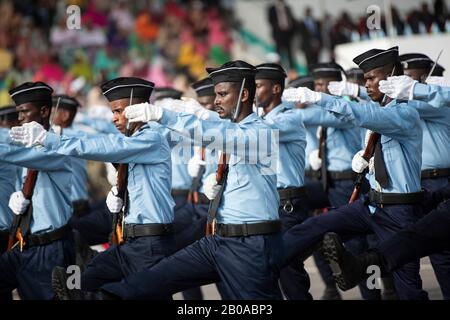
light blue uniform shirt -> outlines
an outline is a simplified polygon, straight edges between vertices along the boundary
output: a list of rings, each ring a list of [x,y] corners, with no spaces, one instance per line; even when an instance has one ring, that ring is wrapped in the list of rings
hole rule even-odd
[[[91,118],[87,116],[84,116],[73,125],[75,125],[79,124],[87,126],[95,130],[96,132],[106,134],[120,134],[120,133],[113,123],[112,121],[107,120],[103,119]]]
[[[2,162],[0,160],[0,230],[4,231],[5,230],[9,229],[13,219],[14,214],[13,213],[8,206],[10,197],[11,194],[16,191],[17,169],[20,168],[11,164]],[[0,143],[7,143],[9,135],[9,130],[5,128],[0,128]]]
[[[416,100],[408,101],[408,105],[413,107],[418,111],[421,118],[421,125],[423,132],[422,170],[442,168],[450,168],[450,108],[436,108],[425,102]]]
[[[71,198],[72,201],[83,200],[88,200],[87,187],[88,180],[87,167],[87,160],[78,158],[72,158],[72,168],[74,175]],[[80,137],[84,137],[87,135],[72,125],[71,127],[65,128],[62,129],[62,133],[66,136]]]
[[[33,212],[33,218],[31,224],[31,233],[35,233],[48,232],[61,227],[67,223],[72,213],[71,198],[70,200],[73,176],[70,157],[62,156],[54,152],[45,151],[42,147],[25,148],[9,144],[0,144],[0,161],[32,169],[38,170],[37,179],[32,198]]]
[[[277,188],[300,187],[304,185],[305,152],[306,144],[306,130],[303,124],[302,119],[300,114],[294,110],[292,104],[282,103],[269,112],[263,119],[267,125],[279,132],[279,149],[277,165]]]
[[[228,147],[226,151],[230,153],[228,178],[222,199],[218,209],[217,222],[228,224],[252,223],[269,220],[279,220],[278,214],[279,200],[276,183],[276,165],[277,157],[276,152],[277,142],[272,139],[273,130],[262,121],[254,112],[238,123],[221,120],[217,121],[211,120],[203,121],[192,115],[184,113],[176,113],[164,109],[163,115],[159,122],[171,129],[194,139],[197,145],[208,147],[213,136],[224,143],[215,142],[213,147],[224,150],[224,145],[235,146],[234,148]],[[265,156],[256,157],[264,152],[257,152],[257,143],[263,144],[265,141],[269,147]]]
[[[370,183],[372,189],[382,192],[393,193],[404,193],[419,192],[421,188],[420,175],[422,159],[421,160],[422,148],[422,132],[419,115],[416,109],[412,107],[405,102],[393,100],[383,108],[376,102],[360,103],[352,102],[325,94],[321,94],[321,100],[317,103],[322,106],[337,118],[361,127],[380,133],[383,156],[386,166],[389,178],[389,186],[386,188],[381,188],[376,181],[374,173],[366,176]]]
[[[338,119],[317,105],[311,105],[303,109],[296,109],[296,111],[302,114],[303,123],[307,126],[322,126],[327,127],[327,136],[326,141],[327,153],[327,171],[340,171],[351,170],[351,164],[354,154],[361,149],[361,129],[345,119]]]
[[[418,100],[424,101],[436,108],[445,107],[450,107],[450,87],[443,87],[439,86],[416,83],[413,89],[413,99]]]
[[[112,134],[81,138],[48,134],[44,143],[46,148],[68,156],[97,161],[117,163],[128,163],[128,179],[129,209],[124,223],[131,224],[162,223],[166,224],[173,222],[173,211],[174,203],[170,193],[171,170],[170,149],[165,138],[158,132],[145,125],[130,137],[126,137],[121,134]]]

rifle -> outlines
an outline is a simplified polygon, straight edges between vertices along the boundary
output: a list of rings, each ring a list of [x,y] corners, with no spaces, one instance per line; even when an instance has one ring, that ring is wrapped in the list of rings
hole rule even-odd
[[[374,154],[376,145],[381,136],[380,133],[372,132],[370,136],[362,157],[369,163],[370,159]],[[352,203],[358,199],[363,181],[367,168],[362,172],[357,174],[357,177],[355,178],[354,189],[350,198],[349,203]],[[387,96],[384,95],[380,106],[385,106],[388,102]],[[395,64],[391,72],[391,76],[393,76],[395,69]]]
[[[118,165],[118,169],[117,182],[118,192],[117,196],[122,199],[123,203],[122,210],[118,213],[113,213],[112,226],[112,230],[111,234],[110,239],[111,244],[118,245],[122,244],[124,242],[123,231],[125,211],[127,210],[128,204],[128,192],[127,188],[128,182],[128,164],[122,163]],[[125,135],[127,137],[129,137],[131,132],[130,127],[129,121],[127,120]],[[132,105],[133,95],[133,87],[130,94],[130,100],[129,105]]]
[[[220,190],[214,199],[210,202],[206,227],[206,235],[211,235],[215,234],[216,217],[217,210],[221,200],[224,191],[227,178],[228,174],[228,156],[224,151],[221,155],[216,173],[216,177],[217,185],[221,186]],[[231,122],[236,122],[241,110],[241,101],[246,79],[243,78],[234,115]]]
[[[25,245],[25,236],[28,234],[32,216],[32,205],[31,201],[36,183],[38,174],[38,170],[28,169],[28,171],[24,183],[22,187],[22,192],[25,198],[30,201],[30,203],[25,213],[21,215],[15,215],[12,223],[7,246],[7,251],[11,251],[15,246],[19,245],[20,251],[22,251]],[[60,97],[58,97],[57,103],[52,117],[49,126],[51,128],[53,121],[54,116],[58,109],[60,101]]]

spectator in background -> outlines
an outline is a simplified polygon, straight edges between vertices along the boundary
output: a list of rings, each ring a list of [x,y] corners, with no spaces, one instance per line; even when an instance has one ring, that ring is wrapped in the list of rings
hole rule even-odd
[[[446,31],[446,21],[449,17],[449,14],[447,6],[444,0],[435,0],[434,3],[434,18],[437,24],[439,29],[442,33]]]
[[[294,35],[295,27],[295,21],[291,13],[291,8],[286,4],[284,0],[277,0],[276,3],[269,6],[267,11],[268,15],[268,20],[272,30],[272,36],[275,43],[277,52],[281,56],[282,60],[287,56],[289,69],[293,69],[295,67],[295,63],[292,51],[291,43]]]
[[[394,28],[395,28],[397,36],[398,35],[404,35],[405,31],[405,24],[402,20],[399,12],[397,8],[393,6],[391,6],[391,14]]]
[[[315,19],[312,15],[312,9],[308,7],[305,10],[305,16],[303,20],[299,24],[299,29],[301,45],[301,49],[305,55],[308,66],[318,63],[322,44],[321,31],[321,26],[319,21]]]
[[[434,20],[433,16],[429,10],[428,5],[428,4],[424,2],[421,6],[420,19],[421,21],[424,25],[427,33],[431,33],[431,28],[434,21]]]

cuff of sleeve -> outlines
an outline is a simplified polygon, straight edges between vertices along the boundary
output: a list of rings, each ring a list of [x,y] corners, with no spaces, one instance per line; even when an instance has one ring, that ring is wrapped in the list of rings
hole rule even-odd
[[[415,83],[411,91],[410,98],[410,100],[416,99],[421,100],[419,99],[423,98],[427,97],[428,89],[428,85],[416,82]]]
[[[160,119],[157,121],[161,124],[166,126],[170,126],[172,124],[176,123],[178,113],[175,112],[167,109],[162,109],[162,115]]]
[[[54,133],[48,132],[44,141],[44,147],[49,150],[50,150],[54,149],[58,147],[60,143],[60,136]]]

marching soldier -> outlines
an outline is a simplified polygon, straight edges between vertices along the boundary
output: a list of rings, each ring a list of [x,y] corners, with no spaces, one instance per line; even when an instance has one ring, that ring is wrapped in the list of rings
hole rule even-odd
[[[355,103],[302,88],[286,93],[286,99],[308,103],[316,103],[337,118],[379,133],[381,137],[375,145],[374,168],[368,176],[371,188],[369,194],[351,204],[343,206],[325,215],[312,218],[294,227],[284,234],[284,241],[287,253],[287,263],[300,253],[306,253],[310,247],[320,241],[326,232],[334,231],[347,237],[357,234],[374,232],[380,240],[384,240],[400,229],[415,222],[422,214],[421,203],[423,199],[420,182],[420,172],[422,144],[422,131],[418,112],[405,102],[394,100],[381,109],[379,103],[383,102],[383,95],[378,88],[378,83],[393,73],[401,75],[402,71],[398,61],[398,47],[386,50],[372,49],[356,57],[354,61],[365,73],[367,91],[372,100],[378,103]],[[399,299],[427,299],[427,293],[422,290],[419,272],[419,260],[405,265],[394,272],[395,285]]]
[[[150,269],[131,276],[124,280],[104,287],[107,292],[124,299],[170,297],[173,293],[193,287],[222,280],[227,292],[227,298],[236,299],[281,299],[278,283],[278,264],[282,259],[281,244],[281,225],[278,215],[279,198],[276,189],[276,175],[270,164],[273,150],[276,146],[273,140],[264,156],[254,148],[248,147],[259,142],[258,135],[263,135],[266,143],[272,131],[261,119],[252,112],[255,89],[255,67],[241,61],[231,61],[216,69],[207,69],[215,85],[216,98],[215,102],[216,108],[221,118],[234,121],[204,121],[193,115],[179,114],[150,105],[135,105],[127,108],[126,113],[130,121],[157,121],[173,130],[189,132],[196,142],[207,148],[208,143],[201,137],[219,135],[223,142],[216,145],[224,151],[218,173],[219,181],[213,176],[205,182],[205,194],[211,199],[217,198],[218,209],[216,218],[214,211],[210,211],[213,234],[205,237],[165,259]],[[233,141],[239,142],[238,148],[224,148]],[[198,112],[198,116],[203,117],[204,112]],[[198,134],[193,134],[193,130],[199,130]],[[228,158],[227,152],[232,153]]]
[[[97,292],[107,283],[117,281],[130,274],[151,266],[175,250],[173,234],[173,201],[170,195],[170,182],[171,172],[170,149],[165,138],[158,131],[143,123],[128,124],[123,113],[124,108],[131,103],[143,103],[148,101],[153,88],[153,83],[137,78],[118,78],[102,84],[103,93],[110,103],[115,125],[122,135],[106,135],[83,138],[47,133],[37,124],[31,129],[24,127],[18,127],[11,129],[16,142],[23,143],[25,137],[31,137],[31,143],[42,145],[47,149],[69,156],[99,161],[127,164],[124,176],[118,180],[118,187],[111,190],[106,201],[110,211],[118,215],[123,208],[123,244],[120,244],[120,231],[118,235],[119,245],[114,245],[94,258],[81,275],[81,291],[69,290],[66,285],[66,269],[56,268],[53,274],[53,285],[58,298],[65,299],[82,298],[85,292]],[[127,190],[119,196],[118,192],[119,188]]]
[[[0,294],[6,294],[17,288],[22,299],[51,299],[55,296],[51,286],[51,272],[55,266],[66,267],[74,262],[73,245],[69,238],[69,231],[68,222],[72,213],[72,207],[70,199],[73,176],[70,158],[62,156],[53,152],[47,152],[37,148],[23,148],[8,144],[0,144],[0,161],[28,168],[23,190],[12,193],[9,202],[9,206],[15,215],[10,232],[10,250],[0,257]],[[39,122],[44,132],[51,127],[49,121],[52,105],[51,95],[54,90],[43,82],[27,82],[11,90],[10,94],[16,105],[19,116],[19,121],[26,127],[33,127],[33,123]],[[31,146],[28,135],[24,140],[26,146]]]

